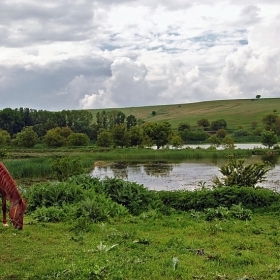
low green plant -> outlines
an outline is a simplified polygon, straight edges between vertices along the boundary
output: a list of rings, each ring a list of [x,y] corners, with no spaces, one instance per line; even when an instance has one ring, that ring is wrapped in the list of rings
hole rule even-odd
[[[90,198],[87,198],[79,203],[76,215],[78,217],[84,216],[94,222],[101,221],[107,221],[111,218],[115,218],[124,216],[128,215],[128,210],[123,206],[113,201],[109,198],[107,197],[103,194],[99,194]]]
[[[41,222],[57,222],[65,220],[67,214],[63,209],[56,206],[52,206],[48,207],[49,208],[42,206],[44,207],[38,208],[36,209],[31,215],[34,220]]]
[[[163,206],[156,193],[150,191],[142,185],[132,182],[128,182],[120,179],[112,178],[107,178],[102,181],[102,187],[95,191],[104,192],[108,196],[114,201],[124,206],[128,209],[131,214],[135,215],[139,215],[139,214],[148,210],[151,208],[159,208]]]
[[[223,176],[221,179],[217,177],[213,180],[214,185],[219,186],[237,186],[252,187],[256,187],[256,184],[265,181],[266,175],[272,168],[266,163],[255,163],[245,164],[245,159],[238,159],[232,158],[234,159],[230,159],[228,163],[220,167],[220,171]]]

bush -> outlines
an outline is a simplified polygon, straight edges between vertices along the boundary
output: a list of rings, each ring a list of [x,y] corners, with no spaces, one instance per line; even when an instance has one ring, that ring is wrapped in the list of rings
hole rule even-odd
[[[87,146],[89,144],[90,140],[88,136],[84,133],[71,133],[67,138],[67,145],[70,146]]]
[[[66,214],[62,208],[59,208],[55,206],[50,206],[52,207],[44,207],[38,208],[33,212],[31,216],[36,220],[40,222],[57,222],[62,221],[66,218]]]
[[[108,196],[114,201],[124,206],[128,209],[130,213],[134,215],[138,215],[143,212],[147,211],[150,209],[160,208],[162,205],[155,192],[151,192],[142,185],[136,184],[138,183],[124,181],[120,179],[108,178],[102,181],[102,187],[101,187],[95,191],[99,192],[104,193]]]
[[[159,194],[160,198],[164,205],[171,207],[177,210],[186,211],[192,210],[201,211],[208,208],[216,208],[220,206],[229,208],[233,205],[237,205],[241,203],[244,207],[252,210],[266,207],[270,207],[280,202],[280,195],[268,189],[260,188],[251,188],[245,187],[233,186],[231,187],[219,187],[212,189],[207,189],[191,191],[184,190],[174,191],[160,191]]]
[[[234,133],[234,137],[240,137],[249,136],[250,134],[250,132],[248,130],[244,129],[238,129],[240,130],[236,130]]]
[[[265,181],[265,176],[270,169],[271,169],[269,165],[265,163],[256,163],[246,164],[244,159],[235,160],[237,159],[230,159],[228,163],[220,167],[220,171],[223,176],[220,180],[217,176],[213,181],[213,183],[218,186],[231,186],[236,185],[240,186],[255,187],[257,183]]]
[[[81,162],[77,159],[69,157],[62,157],[64,158],[60,158],[53,161],[51,166],[54,173],[58,180],[62,181],[63,180],[67,179],[68,177],[80,174],[84,171],[83,170]]]
[[[109,198],[102,194],[100,194],[91,198],[87,198],[79,203],[79,204],[76,215],[77,218],[84,217],[88,218],[89,219],[94,222],[102,221],[106,221],[110,218],[123,216],[128,215],[128,210],[123,206],[114,202]]]
[[[85,198],[85,194],[80,186],[79,186],[74,183],[71,184],[67,182],[61,183],[42,183],[37,185],[33,185],[33,186],[27,189],[26,195],[28,198],[28,211],[34,211],[38,208],[56,206],[60,207],[64,204],[76,203],[79,202]]]

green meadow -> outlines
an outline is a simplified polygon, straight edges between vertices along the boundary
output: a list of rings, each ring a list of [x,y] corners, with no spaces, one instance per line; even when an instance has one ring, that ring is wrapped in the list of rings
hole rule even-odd
[[[280,243],[280,195],[265,189],[242,187],[230,187],[192,191],[158,192],[147,190],[144,186],[114,178],[102,181],[88,176],[75,176],[61,182],[50,181],[34,184],[27,188],[21,188],[22,195],[29,198],[23,231],[19,231],[9,227],[0,227],[0,259],[0,280],[45,279],[174,279],[233,279],[279,279],[280,273],[279,252],[278,247]]]
[[[251,221],[232,220],[228,221],[204,221],[194,220],[189,213],[185,213],[168,216],[162,216],[152,212],[135,217],[125,218],[104,223],[95,223],[91,225],[91,230],[87,232],[76,232],[70,223],[51,223],[35,222],[27,216],[25,228],[21,231],[2,227],[0,231],[2,240],[0,246],[1,251],[0,280],[17,279],[122,279],[214,279],[279,279],[280,275],[279,253],[280,233],[280,222],[279,215],[259,214],[254,214]]]
[[[244,128],[250,128],[253,121],[259,124],[262,124],[262,120],[265,115],[273,113],[273,111],[277,111],[280,105],[280,98],[264,98],[256,99],[253,96],[252,99],[240,99],[226,100],[208,101],[193,103],[181,104],[163,105],[139,107],[117,108],[115,110],[121,110],[126,116],[133,115],[138,119],[142,119],[146,122],[151,122],[166,121],[170,123],[173,128],[177,128],[180,123],[187,122],[193,126],[197,125],[197,121],[203,118],[207,118],[210,122],[221,119],[225,119],[228,125],[228,129],[233,130],[238,129],[240,125]],[[95,116],[98,111],[100,111],[104,109],[95,109],[90,111],[92,111]],[[157,112],[155,116],[151,115],[153,111]],[[106,112],[115,109],[105,109]]]

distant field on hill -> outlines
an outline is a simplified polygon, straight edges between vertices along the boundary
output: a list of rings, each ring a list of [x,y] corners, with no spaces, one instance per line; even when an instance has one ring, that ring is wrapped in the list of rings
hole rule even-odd
[[[240,125],[244,127],[251,127],[252,122],[255,121],[262,125],[262,118],[266,115],[273,112],[275,110],[280,113],[280,98],[261,98],[259,99],[243,99],[227,100],[209,101],[184,104],[160,105],[156,106],[134,107],[110,109],[104,109],[105,111],[118,110],[122,111],[127,116],[132,115],[136,116],[136,118],[144,120],[146,122],[151,122],[168,121],[174,129],[182,122],[186,122],[192,125],[196,125],[197,120],[203,118],[207,118],[210,122],[219,119],[225,119],[228,125],[228,129],[237,129]],[[95,114],[99,111],[103,111],[103,109],[94,109],[90,110]],[[157,112],[155,116],[151,115],[153,111]]]

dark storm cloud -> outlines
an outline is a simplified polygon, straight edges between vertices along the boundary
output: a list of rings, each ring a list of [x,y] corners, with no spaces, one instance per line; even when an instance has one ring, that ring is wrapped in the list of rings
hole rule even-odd
[[[35,109],[47,107],[57,111],[60,107],[65,109],[77,107],[79,99],[83,97],[78,94],[73,94],[67,90],[67,86],[78,76],[82,76],[86,77],[90,84],[90,90],[94,91],[99,89],[106,78],[111,77],[110,61],[106,59],[97,57],[95,58],[83,57],[85,58],[69,59],[60,63],[53,63],[43,66],[34,65],[27,69],[21,66],[5,67],[0,67],[0,75],[2,78],[0,89],[1,89],[1,98],[0,96],[1,107],[31,107]]]
[[[17,46],[24,46],[38,42],[67,41],[78,41],[88,39],[91,34],[90,32],[94,26],[92,22],[93,16],[93,6],[90,0],[79,4],[78,1],[56,1],[38,2],[24,1],[16,4],[11,1],[0,2],[0,28],[5,30],[5,37],[1,37],[0,41],[1,45],[14,47]]]

